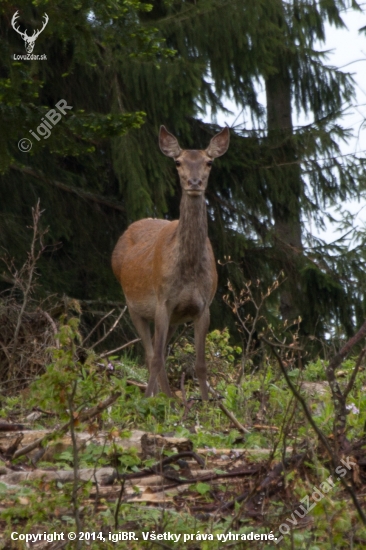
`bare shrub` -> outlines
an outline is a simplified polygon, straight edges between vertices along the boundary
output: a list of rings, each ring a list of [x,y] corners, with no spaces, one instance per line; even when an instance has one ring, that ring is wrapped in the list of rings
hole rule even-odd
[[[6,257],[1,258],[7,269],[6,279],[12,283],[11,288],[0,294],[0,391],[4,394],[8,394],[25,387],[37,376],[43,372],[45,365],[50,361],[49,348],[58,345],[57,336],[58,329],[50,314],[41,307],[33,298],[37,279],[37,263],[45,248],[44,239],[47,230],[42,230],[40,226],[40,220],[42,213],[39,200],[32,210],[32,237],[27,258],[22,266],[18,269],[13,260]]]

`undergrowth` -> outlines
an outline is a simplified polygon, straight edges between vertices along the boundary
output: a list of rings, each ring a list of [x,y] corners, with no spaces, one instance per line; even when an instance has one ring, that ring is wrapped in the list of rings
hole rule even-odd
[[[5,398],[1,416],[22,419],[34,409],[46,412],[34,424],[34,428],[54,428],[71,421],[76,431],[104,432],[104,445],[92,443],[77,450],[78,469],[112,466],[121,474],[136,472],[157,462],[155,458],[144,458],[133,448],[124,448],[123,439],[128,439],[132,430],[137,429],[152,433],[190,439],[195,449],[205,448],[209,453],[222,448],[222,464],[230,460],[228,451],[242,453],[248,448],[251,452],[249,461],[263,463],[263,456],[271,456],[272,461],[280,460],[287,447],[295,455],[305,446],[313,452],[299,470],[293,469],[286,474],[279,495],[268,499],[265,514],[260,522],[246,515],[238,501],[231,513],[191,515],[186,511],[178,498],[175,508],[163,508],[119,502],[117,530],[140,532],[140,541],[119,542],[120,548],[154,548],[155,539],[141,540],[141,530],[155,534],[167,532],[195,537],[186,540],[184,548],[221,548],[223,543],[216,538],[218,534],[276,533],[283,517],[291,517],[292,508],[282,495],[289,492],[293,502],[302,500],[332,474],[326,461],[319,459],[317,438],[311,431],[302,411],[270,356],[265,358],[262,369],[246,373],[240,384],[236,384],[239,349],[230,347],[228,332],[215,331],[208,336],[207,359],[213,363],[211,383],[220,394],[223,403],[249,431],[245,434],[233,427],[231,421],[217,406],[216,399],[204,404],[195,400],[189,410],[178,401],[170,400],[161,394],[146,400],[139,388],[128,383],[128,378],[146,379],[146,375],[127,357],[110,357],[101,361],[92,351],[79,357],[80,337],[77,318],[65,319],[61,324],[58,336],[59,346],[50,350],[52,359],[44,374],[34,381],[27,393]],[[109,548],[116,544],[107,537],[116,531],[116,498],[107,500],[100,496],[92,503],[88,497],[92,483],[81,482],[76,479],[72,482],[34,481],[10,490],[0,482],[0,492],[6,503],[6,510],[1,512],[1,523],[8,541],[11,532],[26,533],[41,529],[60,531],[77,530],[72,501],[79,512],[79,527],[84,531],[103,533],[104,540],[93,540],[93,547]],[[347,499],[339,482],[311,511],[311,529],[291,530],[281,543],[281,548],[349,548],[349,541],[365,538],[366,531],[358,525],[356,511],[343,512]],[[305,392],[318,426],[327,435],[332,435],[334,407],[324,379],[325,362],[319,360],[303,370],[295,368],[288,370],[293,382]],[[366,415],[364,389],[366,372],[362,370],[349,396],[348,438],[363,438]],[[204,506],[216,501],[219,495],[230,498],[232,490],[224,481],[214,486],[210,482],[192,483],[184,492],[186,501]],[[39,460],[37,468],[56,468],[70,470],[75,467],[75,448],[71,446],[55,454],[51,462]],[[119,392],[119,398],[95,419],[88,421],[81,421],[84,412],[96,406],[115,392]],[[189,340],[183,339],[172,352],[169,361],[172,369],[175,357],[180,367],[184,353],[191,354]],[[356,362],[351,359],[344,362],[340,374],[341,384],[346,385]],[[192,380],[187,383],[187,398],[197,393]],[[32,465],[26,457],[20,457],[13,464]],[[227,542],[240,548],[241,541],[228,538]],[[202,540],[201,534],[211,534],[214,540]],[[266,541],[265,548],[276,548],[275,542]],[[261,548],[263,543],[252,541],[251,546]],[[22,548],[21,544],[14,541],[11,547]],[[166,547],[174,547],[174,543],[165,540]],[[117,435],[122,444],[115,445],[114,439]]]

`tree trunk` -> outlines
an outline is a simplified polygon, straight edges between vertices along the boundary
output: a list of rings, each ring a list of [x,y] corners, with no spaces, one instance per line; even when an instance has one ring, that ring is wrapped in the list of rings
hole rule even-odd
[[[274,243],[284,271],[287,277],[287,282],[282,287],[280,298],[280,311],[283,319],[291,322],[300,315],[299,299],[301,292],[297,264],[302,250],[300,197],[302,193],[302,183],[299,165],[292,141],[293,131],[291,101],[291,83],[287,68],[282,66],[281,59],[278,59],[278,73],[267,78],[266,85],[268,137],[274,166],[272,173],[272,186],[270,193],[274,222]]]

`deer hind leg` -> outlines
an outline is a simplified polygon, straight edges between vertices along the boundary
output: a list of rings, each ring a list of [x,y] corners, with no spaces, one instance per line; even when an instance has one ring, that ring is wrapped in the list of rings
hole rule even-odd
[[[149,373],[150,378],[152,359],[153,361],[154,352],[149,322],[147,320],[131,310],[129,310],[130,316],[137,331],[141,339],[145,352],[145,359],[146,363]],[[152,389],[156,393],[158,388],[156,382],[156,387]]]
[[[204,400],[208,400],[207,375],[205,352],[205,343],[210,321],[210,315],[207,307],[199,318],[194,321],[194,331],[196,355],[195,371],[198,379],[202,398]]]
[[[157,380],[159,380],[161,390],[170,397],[173,397],[170,388],[165,369],[165,351],[169,333],[170,333],[169,316],[166,308],[161,307],[157,312],[155,320],[154,349],[153,359],[151,363],[150,376],[149,382],[145,394],[146,397],[150,397],[156,393]]]

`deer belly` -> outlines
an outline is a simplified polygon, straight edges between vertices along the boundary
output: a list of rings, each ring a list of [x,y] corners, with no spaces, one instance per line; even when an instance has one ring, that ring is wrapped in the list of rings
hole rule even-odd
[[[201,315],[205,307],[205,302],[201,296],[196,292],[193,294],[189,294],[189,295],[182,293],[176,303],[172,311],[171,318],[171,324],[183,323],[192,320]]]

